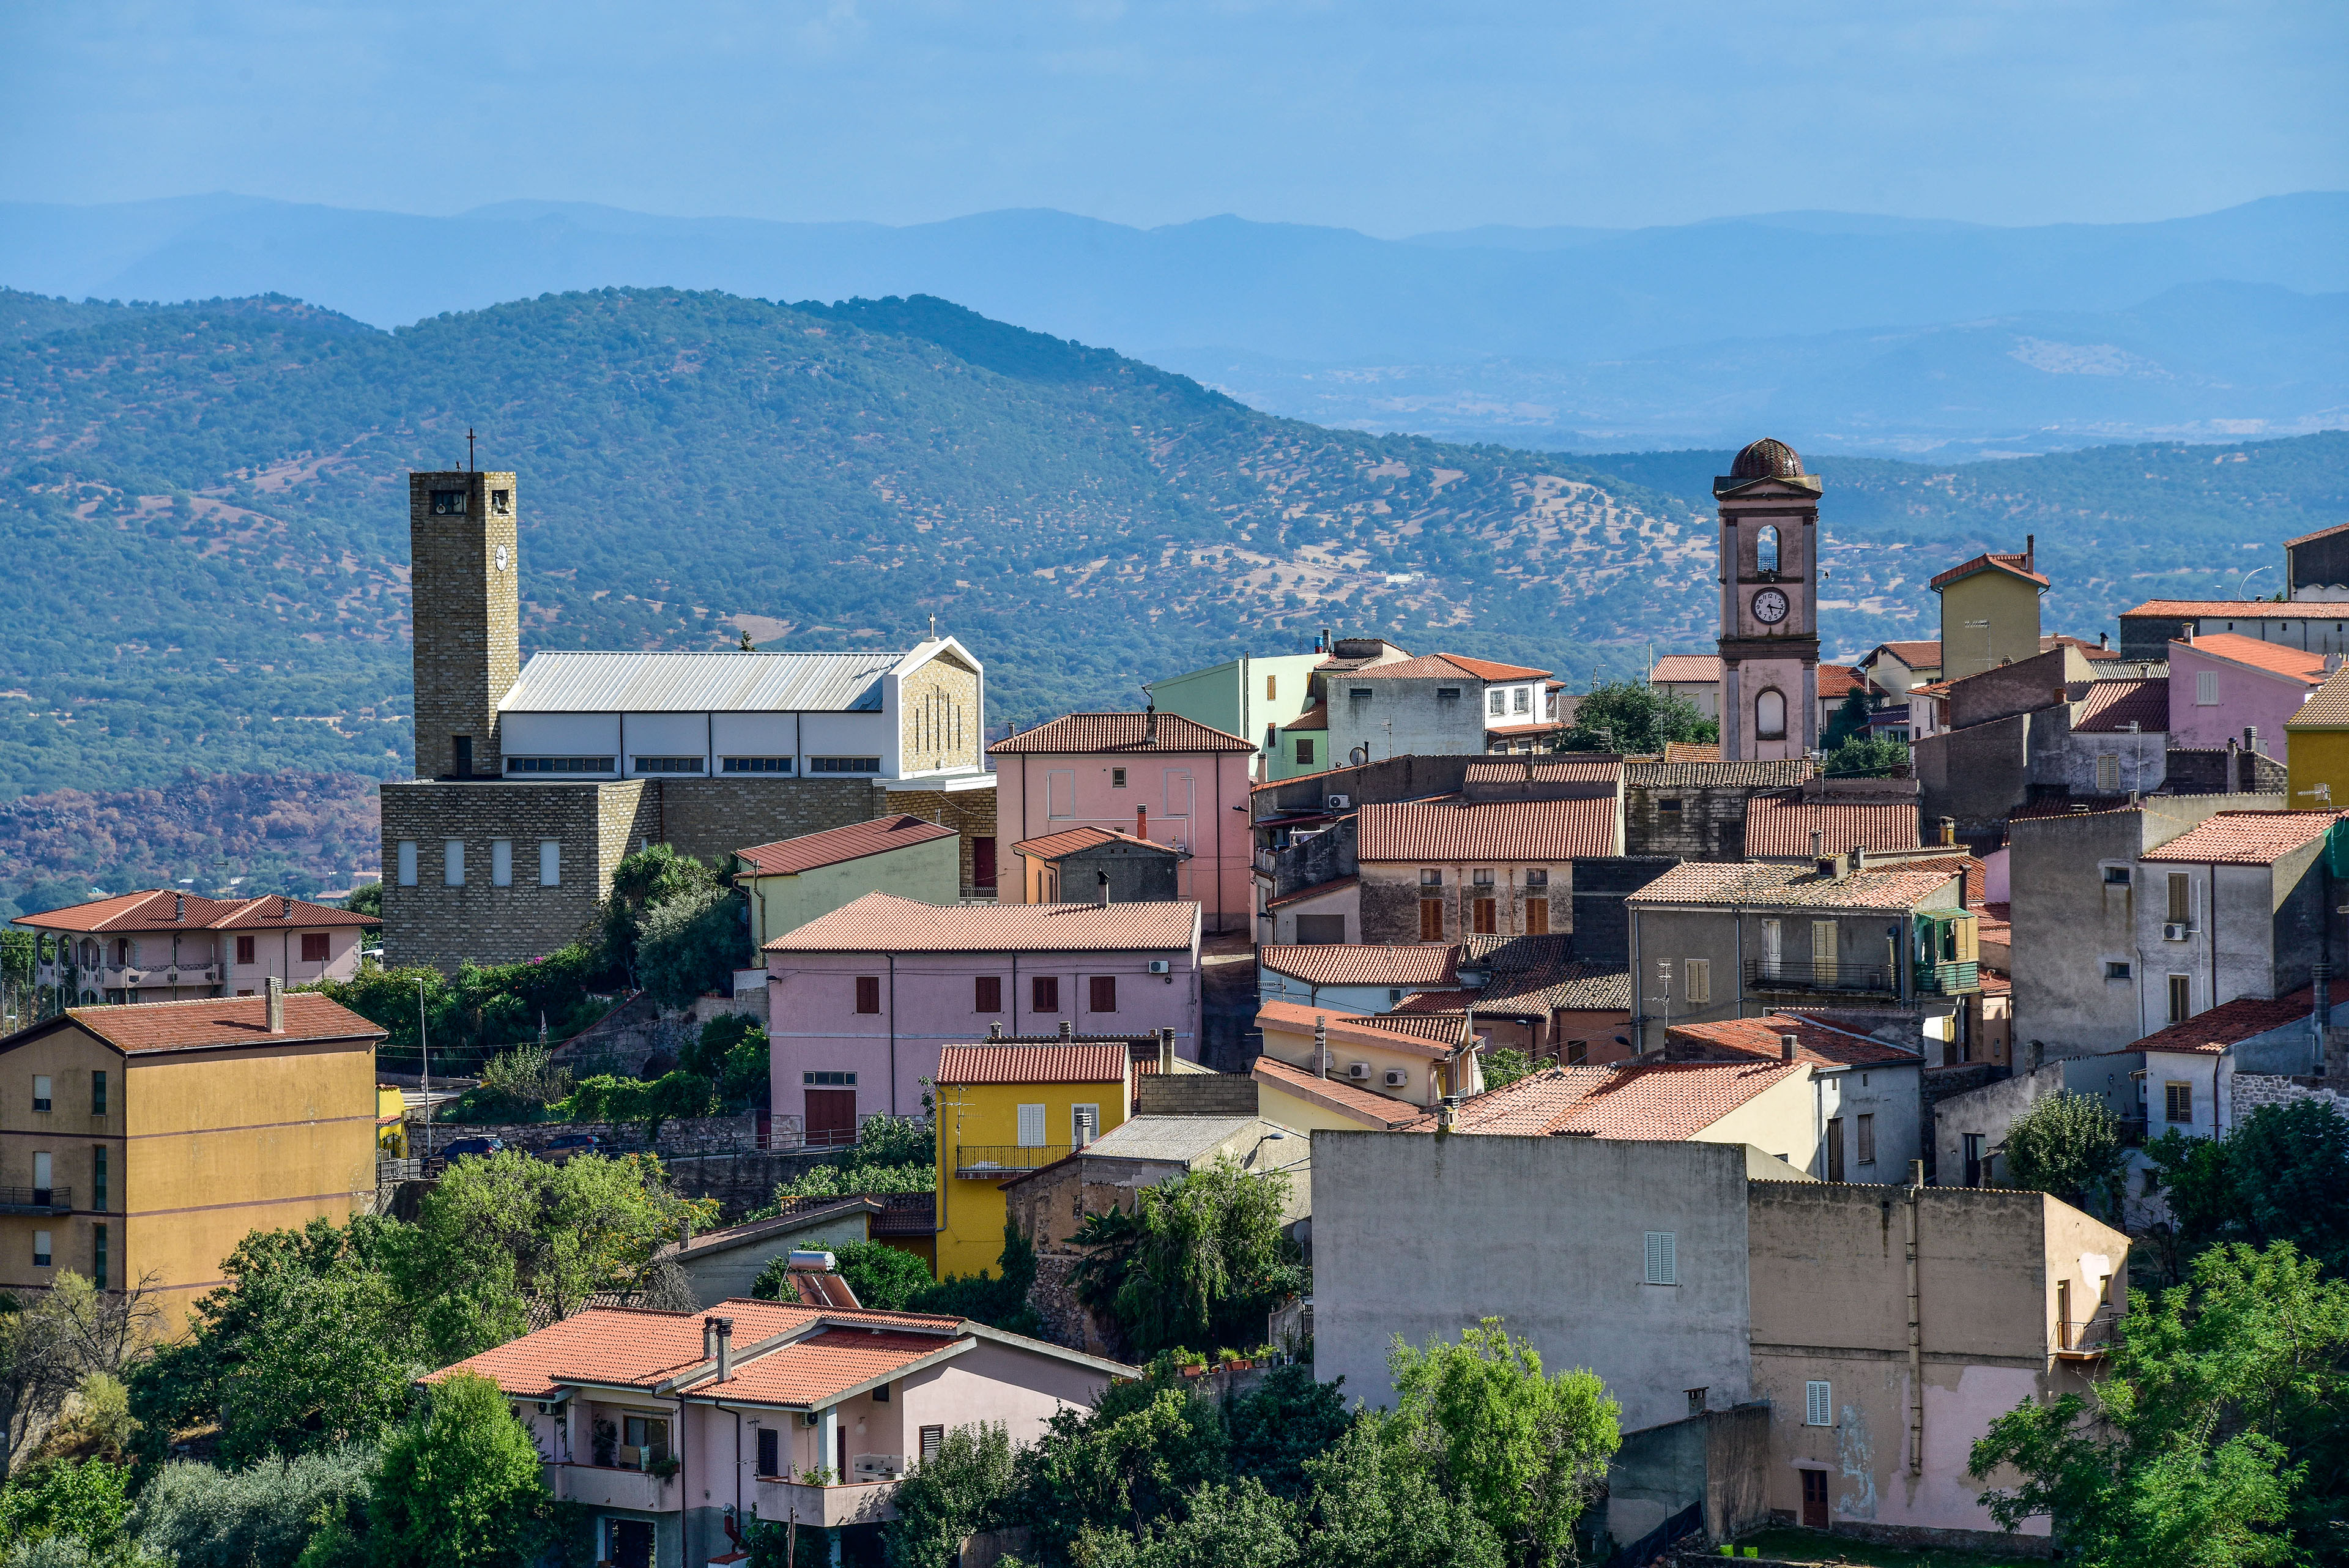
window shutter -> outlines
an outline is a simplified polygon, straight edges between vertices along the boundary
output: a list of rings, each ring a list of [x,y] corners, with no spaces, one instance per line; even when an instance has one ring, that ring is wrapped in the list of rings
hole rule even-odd
[[[942,1448],[945,1428],[941,1425],[930,1425],[920,1428],[920,1456],[923,1462],[927,1463],[936,1459]]]
[[[1646,1232],[1645,1282],[1657,1285],[1676,1285],[1676,1236],[1674,1232]]]
[[[2219,706],[2218,671],[2206,670],[2196,672],[2196,705],[2200,706]]]
[[[1042,1104],[1018,1106],[1018,1134],[1019,1147],[1041,1147],[1047,1143],[1046,1116],[1047,1107]]]
[[[1833,1425],[1833,1404],[1830,1382],[1823,1380],[1806,1381],[1806,1424],[1817,1427],[1828,1427]]]

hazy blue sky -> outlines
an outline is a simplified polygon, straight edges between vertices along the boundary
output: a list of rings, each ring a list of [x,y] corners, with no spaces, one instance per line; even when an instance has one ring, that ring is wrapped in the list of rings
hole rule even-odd
[[[1628,225],[1809,207],[2012,223],[2136,220],[2203,212],[2269,193],[2349,186],[2348,14],[2338,2],[2170,4],[2164,0],[1859,0],[1850,4],[1577,3],[1568,0],[1176,4],[806,0],[330,5],[304,0],[5,0],[0,21],[0,198],[89,202],[218,191],[438,213],[510,198],[589,200],[662,213],[913,222],[1008,206],[1049,206],[1144,225],[1216,214],[1338,224],[1388,235],[1488,223]]]

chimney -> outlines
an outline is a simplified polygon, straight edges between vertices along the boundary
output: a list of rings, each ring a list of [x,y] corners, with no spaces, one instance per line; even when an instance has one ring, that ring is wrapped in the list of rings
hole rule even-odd
[[[1105,870],[1097,870],[1097,895],[1099,907],[1105,909],[1111,905],[1110,879]]]
[[[2023,566],[2025,570],[2035,570],[2034,563],[2035,554],[2035,535],[2026,535],[2026,546],[2023,557]]]
[[[1332,628],[1326,627],[1320,628],[1320,643],[1318,650],[1327,655],[1333,650]]]
[[[1067,1041],[1072,1038],[1072,1022],[1064,1018],[1059,1023],[1059,1035],[1061,1040]]]
[[[732,1365],[732,1347],[733,1320],[728,1316],[713,1319],[716,1340],[717,1378],[721,1383],[730,1378]]]
[[[1450,1133],[1454,1127],[1457,1099],[1455,1096],[1447,1095],[1441,1099],[1438,1109],[1437,1129],[1438,1133]]]
[[[1792,1033],[1780,1034],[1780,1058],[1782,1062],[1790,1063],[1795,1061],[1799,1041],[1797,1035]]]
[[[1314,1064],[1317,1075],[1326,1079],[1330,1075],[1331,1063],[1328,1041],[1326,1015],[1317,1015],[1315,1021],[1314,1042]]]
[[[2097,645],[2100,650],[2107,649],[2109,645],[2109,632],[2100,631]]]
[[[705,1317],[703,1321],[704,1331],[702,1358],[706,1361],[714,1361],[717,1355],[718,1341],[715,1317]]]
[[[1145,743],[1154,746],[1157,737],[1158,717],[1155,711],[1154,698],[1151,704],[1145,711]]]
[[[1866,869],[1866,850],[1864,845],[1856,845],[1849,850],[1849,867],[1852,874],[1858,874]]]
[[[1134,834],[1136,837],[1146,840],[1149,836],[1147,826],[1147,811],[1146,805],[1137,804],[1136,807]]]
[[[1945,846],[1952,846],[1956,844],[1955,834],[1955,823],[1953,817],[1944,816],[1938,820],[1939,835],[1939,843]]]
[[[2238,742],[2231,735],[2228,740],[2224,780],[2222,793],[2229,794],[2235,793],[2238,770]]]
[[[1002,1023],[1000,1019],[990,1022],[988,1028],[988,1039],[993,1040],[999,1040],[1002,1036]]]
[[[283,896],[281,901],[280,919],[289,919],[293,911],[293,901],[290,896]]]
[[[2245,726],[2243,732],[2243,750],[2255,753],[2260,750],[2257,726]]]
[[[183,922],[186,917],[185,903],[185,894],[175,895],[175,907],[174,920]]]
[[[285,1033],[285,998],[284,981],[281,977],[271,976],[266,984],[265,1015],[268,1032],[274,1034]]]
[[[1810,832],[1811,855],[1815,861],[1824,858],[1823,837],[1823,831],[1815,829]]]
[[[1174,1030],[1171,1027],[1164,1027],[1158,1031],[1158,1073],[1163,1077],[1171,1077],[1175,1070]]]

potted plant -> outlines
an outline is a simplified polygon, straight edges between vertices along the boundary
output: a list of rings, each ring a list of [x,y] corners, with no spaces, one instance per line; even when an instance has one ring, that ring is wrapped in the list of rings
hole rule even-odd
[[[681,1459],[677,1454],[664,1452],[647,1467],[648,1472],[664,1481],[673,1478],[681,1467]]]

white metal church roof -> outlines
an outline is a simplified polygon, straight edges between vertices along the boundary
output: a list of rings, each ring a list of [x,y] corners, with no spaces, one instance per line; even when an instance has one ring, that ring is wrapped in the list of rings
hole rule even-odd
[[[815,711],[881,711],[882,677],[908,657],[905,651],[771,652],[739,651],[543,651],[533,654],[499,709],[504,712]]]

